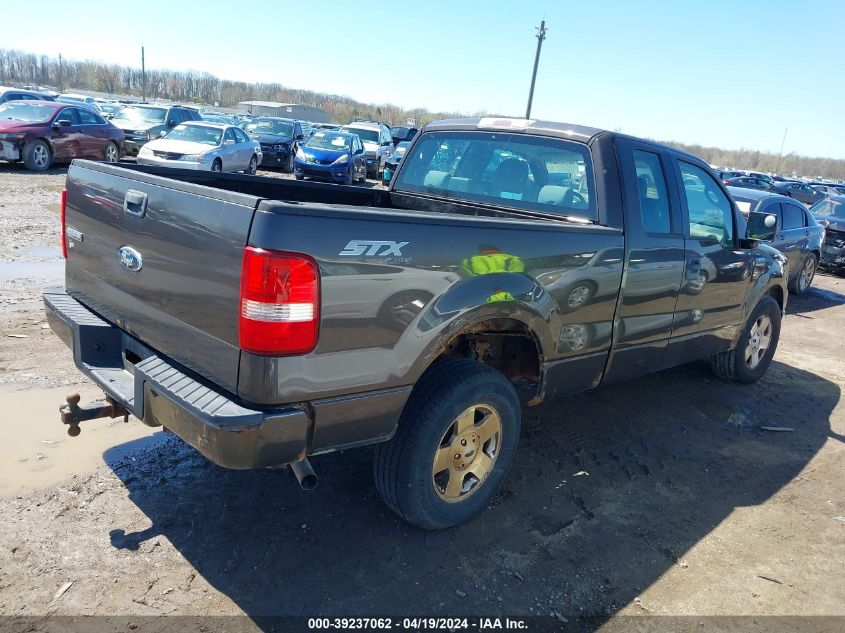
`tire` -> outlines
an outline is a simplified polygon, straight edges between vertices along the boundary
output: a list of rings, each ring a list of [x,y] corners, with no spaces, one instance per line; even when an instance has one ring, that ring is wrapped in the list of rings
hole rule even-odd
[[[354,173],[354,165],[349,167],[347,175],[344,181],[344,185],[353,185],[356,179]]]
[[[782,315],[780,307],[774,298],[767,295],[757,305],[743,328],[736,347],[712,356],[711,363],[715,375],[722,380],[750,384],[756,382],[764,375],[770,364],[778,344]],[[759,342],[757,348],[752,344],[754,340],[760,341],[761,335],[765,336],[766,326],[760,323],[768,318],[768,341],[764,349],[760,351]],[[753,354],[758,361],[752,366],[748,354]],[[756,327],[757,339],[752,338],[752,333]]]
[[[285,173],[294,173],[294,151],[292,150],[289,154],[288,159],[284,168]]]
[[[222,166],[223,168],[222,161],[219,159],[215,159],[213,163],[212,162],[211,171],[214,172],[222,172]]]
[[[379,161],[376,171],[376,179],[380,181],[384,180],[383,179],[384,167],[385,162],[382,157]]]
[[[42,172],[47,170],[51,167],[53,160],[53,155],[47,143],[41,140],[37,140],[25,145],[22,152],[24,165],[28,170]]]
[[[805,294],[810,287],[814,277],[817,265],[817,256],[813,253],[809,253],[803,261],[794,279],[789,284],[789,291],[794,294],[799,296]]]
[[[245,173],[252,175],[256,175],[258,163],[257,158],[254,154]]]
[[[300,175],[295,175],[295,179],[299,181],[303,180],[304,176]]]
[[[515,389],[503,374],[478,362],[465,359],[436,360],[417,383],[401,415],[395,437],[376,449],[374,463],[375,486],[380,496],[393,511],[413,525],[432,530],[447,528],[466,522],[484,509],[501,486],[514,458],[521,426],[521,410]],[[444,468],[436,472],[435,458],[438,454]]]
[[[104,161],[111,163],[115,163],[119,162],[120,155],[119,154],[119,150],[116,144],[110,141],[111,142],[107,142],[104,148]]]

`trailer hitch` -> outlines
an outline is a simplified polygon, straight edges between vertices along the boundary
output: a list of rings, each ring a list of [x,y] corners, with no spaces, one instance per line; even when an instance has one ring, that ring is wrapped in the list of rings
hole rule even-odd
[[[105,400],[100,400],[80,406],[81,396],[77,393],[71,393],[66,398],[66,403],[61,405],[59,409],[62,423],[68,425],[67,434],[72,437],[76,437],[81,433],[80,422],[100,418],[115,418],[123,416],[124,422],[128,422],[129,411],[121,404],[116,401],[110,396],[106,396]]]

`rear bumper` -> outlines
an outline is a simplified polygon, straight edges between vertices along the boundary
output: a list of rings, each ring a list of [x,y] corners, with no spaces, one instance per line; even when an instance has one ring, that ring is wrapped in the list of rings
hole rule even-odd
[[[291,407],[273,411],[259,411],[242,406],[224,393],[198,381],[129,335],[103,320],[60,289],[46,291],[43,296],[48,323],[58,337],[72,349],[76,366],[113,398],[146,424],[152,426],[164,426],[218,465],[236,470],[281,465],[302,459],[306,453],[311,422],[303,407]]]
[[[287,405],[257,408],[243,403],[223,390],[193,375],[135,338],[101,318],[61,289],[46,290],[43,296],[48,323],[53,331],[73,352],[75,365],[120,404],[149,426],[164,426],[216,464],[231,469],[248,469],[282,465],[298,461],[307,455],[323,453],[388,440],[394,433],[399,416],[410,393],[411,386],[396,387]]]

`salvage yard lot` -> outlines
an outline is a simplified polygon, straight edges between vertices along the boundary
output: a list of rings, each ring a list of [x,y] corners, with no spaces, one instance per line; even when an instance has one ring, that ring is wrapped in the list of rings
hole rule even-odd
[[[489,511],[464,526],[438,533],[423,532],[402,522],[379,502],[373,490],[369,448],[313,459],[322,479],[319,489],[305,493],[285,471],[228,471],[214,466],[178,440],[132,421],[128,427],[90,421],[72,448],[98,447],[95,456],[73,457],[56,412],[32,403],[55,401],[67,386],[91,392],[63,344],[44,326],[39,290],[62,282],[58,254],[58,199],[66,169],[36,175],[16,165],[0,165],[0,377],[7,476],[0,501],[0,615],[306,614],[349,615],[561,614],[566,615],[845,615],[845,411],[841,391],[845,375],[845,279],[819,274],[807,296],[790,300],[775,361],[766,376],[753,387],[719,383],[702,363],[683,367],[526,410],[522,439],[513,470]]]

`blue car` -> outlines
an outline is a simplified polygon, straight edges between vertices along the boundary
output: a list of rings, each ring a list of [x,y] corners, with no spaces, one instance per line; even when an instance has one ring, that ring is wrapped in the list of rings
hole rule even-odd
[[[299,146],[294,159],[294,175],[297,180],[301,180],[305,177],[327,180],[348,184],[365,181],[367,174],[366,158],[361,140],[356,134],[323,130],[318,130],[305,142]]]

